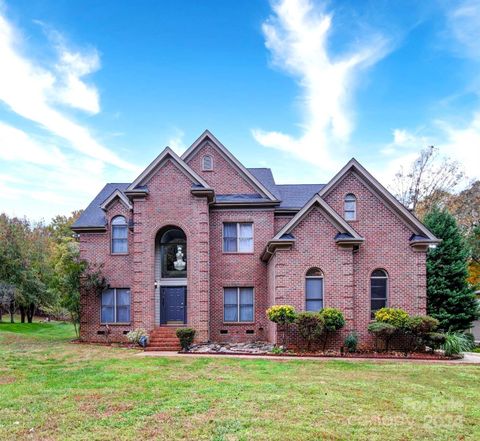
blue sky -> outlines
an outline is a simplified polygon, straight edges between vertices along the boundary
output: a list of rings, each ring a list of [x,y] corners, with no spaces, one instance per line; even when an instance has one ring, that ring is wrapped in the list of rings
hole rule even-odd
[[[0,0],[0,211],[46,220],[85,206],[106,182],[130,182],[167,144],[181,153],[208,127],[247,167],[271,166],[278,183],[325,182],[354,155],[387,186],[399,166],[409,164],[421,148],[434,143],[443,155],[459,160],[470,178],[480,178],[480,0],[399,1],[229,0],[182,1]]]

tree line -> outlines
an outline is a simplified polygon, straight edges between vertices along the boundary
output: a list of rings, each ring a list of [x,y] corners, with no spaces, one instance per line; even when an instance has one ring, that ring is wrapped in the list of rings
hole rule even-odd
[[[434,249],[429,250],[427,258],[427,296],[428,314],[438,319],[444,330],[466,330],[479,315],[475,292],[480,286],[480,181],[472,181],[460,188],[466,177],[458,163],[447,158],[441,160],[436,147],[429,147],[421,151],[417,159],[408,168],[399,170],[390,188],[394,195],[424,223],[442,242]],[[106,284],[100,267],[91,266],[80,258],[78,239],[70,227],[82,212],[77,211],[68,216],[56,216],[48,225],[43,222],[34,223],[25,218],[10,217],[0,213],[0,322],[3,314],[9,315],[12,322],[19,313],[21,322],[31,322],[35,314],[40,311],[54,317],[67,316],[77,326],[80,321],[80,284],[83,283],[86,288],[101,291]]]

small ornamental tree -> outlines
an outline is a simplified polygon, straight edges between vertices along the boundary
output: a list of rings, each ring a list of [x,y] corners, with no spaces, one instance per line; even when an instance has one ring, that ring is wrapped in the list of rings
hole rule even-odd
[[[314,341],[319,341],[324,331],[324,319],[319,313],[309,312],[302,312],[297,315],[296,322],[297,327],[298,331],[301,337],[307,341],[307,350],[310,351],[311,345]]]
[[[345,319],[343,313],[339,309],[335,308],[323,308],[320,313],[324,320],[324,328],[323,351],[325,351],[327,340],[329,335],[339,330],[344,327],[345,323]]]
[[[416,349],[421,345],[425,345],[429,334],[433,333],[439,326],[439,321],[432,317],[428,316],[413,316],[408,318],[404,326],[403,331],[406,337],[405,354]]]
[[[183,351],[188,351],[190,347],[193,343],[196,332],[195,329],[191,328],[178,328],[176,331],[176,335],[180,342]]]
[[[377,342],[379,338],[384,342],[385,346],[385,350],[388,351],[390,341],[393,336],[397,332],[397,328],[393,325],[388,323],[376,321],[371,323],[368,327],[368,331],[375,336],[375,345],[378,350]]]
[[[293,323],[295,321],[296,315],[294,307],[290,305],[274,305],[267,309],[266,314],[268,319],[273,322],[282,327],[283,336],[282,341],[282,345],[285,346],[286,344],[286,332],[289,324]]]
[[[408,313],[402,309],[398,308],[382,308],[375,313],[375,320],[378,322],[387,323],[399,329],[403,328],[406,324],[409,318]]]

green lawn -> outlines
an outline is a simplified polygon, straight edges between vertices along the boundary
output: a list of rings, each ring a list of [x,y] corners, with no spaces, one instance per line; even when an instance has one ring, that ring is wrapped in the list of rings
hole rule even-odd
[[[474,366],[397,363],[372,363],[250,360],[215,358],[145,358],[136,356],[137,352],[127,349],[71,344],[73,327],[63,324],[4,324],[0,325],[0,439],[77,440],[178,439],[201,440],[350,440],[354,439],[383,440],[451,440],[480,439],[480,369]]]

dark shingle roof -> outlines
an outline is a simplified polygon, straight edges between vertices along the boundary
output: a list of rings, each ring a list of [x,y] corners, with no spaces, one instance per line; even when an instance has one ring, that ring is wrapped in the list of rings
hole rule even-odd
[[[324,184],[276,185],[271,169],[267,168],[249,168],[250,173],[259,181],[278,199],[282,201],[278,208],[293,209],[299,209],[305,205],[314,195],[324,187]],[[124,192],[130,184],[128,183],[110,183],[105,186],[84,211],[80,217],[74,224],[72,228],[102,228],[106,226],[106,220],[104,211],[100,208],[101,204],[117,189]],[[217,202],[254,202],[269,201],[267,199],[258,194],[225,194],[221,195],[216,195]]]
[[[117,189],[123,192],[131,184],[127,183],[107,183],[100,192],[87,207],[77,221],[73,224],[72,228],[105,227],[106,225],[105,213],[100,207],[103,202]]]
[[[277,199],[282,200],[279,208],[293,208],[298,209],[304,206],[313,196],[323,188],[325,184],[303,184],[281,185],[276,184],[272,172],[270,168],[250,168],[248,169]]]
[[[279,190],[282,202],[280,205],[280,208],[292,208],[298,209],[302,207],[317,193],[324,187],[324,184],[295,184],[293,185],[277,185],[277,189]]]

